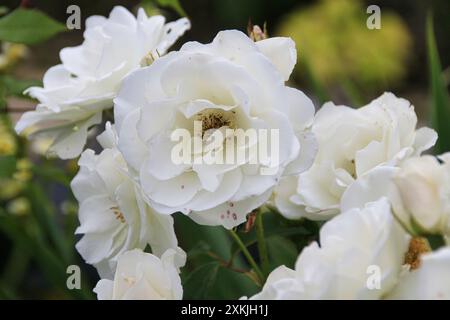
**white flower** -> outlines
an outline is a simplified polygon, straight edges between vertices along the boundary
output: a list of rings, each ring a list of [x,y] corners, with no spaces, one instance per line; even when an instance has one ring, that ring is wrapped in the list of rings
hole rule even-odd
[[[446,247],[434,252],[425,254],[421,256],[421,264],[418,269],[407,273],[400,281],[396,287],[386,298],[393,299],[424,300],[437,299],[441,300],[443,299],[450,300],[450,247]]]
[[[124,7],[118,6],[113,8],[108,18],[100,16],[91,16],[86,21],[86,29],[84,33],[84,41],[80,46],[62,49],[60,53],[62,64],[49,68],[44,77],[43,88],[37,87],[29,88],[26,92],[32,97],[38,99],[39,103],[35,111],[25,113],[19,121],[16,127],[16,132],[39,137],[49,137],[54,141],[48,152],[57,154],[62,159],[74,158],[80,154],[86,142],[88,128],[101,122],[102,110],[112,107],[112,102],[121,84],[123,78],[132,71],[139,68],[142,63],[153,57],[164,54],[167,50],[190,26],[189,21],[185,18],[166,24],[163,16],[147,17],[143,9],[139,9],[137,19]]]
[[[320,216],[315,212],[308,212],[303,205],[301,205],[302,202],[297,192],[298,189],[299,179],[298,175],[290,175],[292,176],[283,177],[278,184],[275,189],[271,200],[282,216],[288,219],[294,220],[302,218],[307,218],[311,220],[322,220],[324,216]]]
[[[179,52],[173,52],[157,60],[149,67],[136,71],[127,78],[115,101],[115,115],[119,138],[119,147],[129,165],[139,173],[142,186],[148,200],[158,211],[170,214],[180,210],[199,223],[209,225],[222,225],[230,229],[246,220],[246,215],[268,199],[280,176],[304,171],[311,163],[315,153],[315,142],[308,130],[313,118],[314,108],[311,101],[301,91],[285,86],[296,60],[296,52],[293,40],[286,38],[272,38],[254,43],[242,32],[231,30],[218,33],[212,43],[202,44],[195,42],[186,43]],[[175,129],[184,129],[193,136],[195,121],[202,121],[203,125],[197,137],[204,151],[188,153],[196,160],[202,160],[209,156],[217,160],[213,151],[225,149],[227,139],[221,140],[215,150],[208,150],[208,137],[228,129],[242,129],[247,130],[272,129],[279,130],[279,160],[274,166],[259,159],[253,163],[248,158],[228,164],[188,163],[177,164],[172,157],[172,152],[179,142],[170,140]],[[247,150],[254,144],[250,143],[238,144],[239,150]],[[275,169],[274,175],[261,174],[261,169]]]
[[[106,277],[112,276],[118,257],[122,252],[135,248],[144,249],[148,243],[154,254],[159,256],[169,248],[177,248],[177,241],[173,224],[173,217],[166,215],[161,215],[156,212],[145,203],[139,187],[128,170],[127,166],[120,153],[115,147],[116,137],[112,127],[107,123],[107,130],[97,138],[105,149],[98,156],[91,150],[84,151],[79,160],[80,170],[71,183],[72,190],[80,205],[79,210],[80,225],[75,232],[84,235],[75,246],[87,263],[95,265],[101,276]]]
[[[410,159],[404,163],[399,171],[393,178],[395,186],[398,191],[399,197],[394,197],[392,203],[393,209],[396,215],[410,230],[419,229],[419,232],[447,234],[450,234],[450,152],[442,157],[443,164],[439,163],[438,159],[432,156],[426,156]]]
[[[319,146],[318,154],[311,168],[300,175],[297,184],[282,180],[279,193],[279,198],[274,201],[279,204],[281,213],[290,218],[305,216],[314,219],[326,219],[338,213],[342,195],[348,187],[367,172],[380,165],[391,166],[397,166],[406,158],[419,155],[425,150],[433,146],[437,138],[437,134],[430,128],[421,128],[416,130],[417,118],[414,109],[407,100],[397,97],[391,93],[384,93],[381,97],[377,98],[368,105],[358,109],[327,103],[317,112],[312,130],[318,140]]]
[[[403,226],[413,235],[420,235],[433,234],[450,235],[450,152],[436,158],[428,155],[408,159],[398,168],[377,168],[369,172],[347,189],[342,198],[341,209],[346,210],[357,207],[362,207],[366,201],[373,201],[381,197],[389,197],[395,216],[401,221]]]
[[[304,249],[298,259],[294,270],[281,266],[272,272],[263,288],[262,292],[254,296],[253,299],[377,299],[382,297],[395,286],[402,271],[402,267],[408,247],[409,237],[395,220],[391,212],[387,199],[380,199],[379,201],[367,204],[362,210],[354,209],[341,214],[324,225],[320,232],[320,248],[317,243],[313,243]],[[379,285],[371,282],[370,276],[378,276]]]
[[[168,250],[159,258],[152,254],[146,253],[139,249],[136,249],[123,253],[119,258],[114,280],[103,279],[98,282],[94,290],[99,300],[181,300],[183,293],[178,269],[184,265],[186,257],[184,252],[180,249],[176,252],[173,248]]]

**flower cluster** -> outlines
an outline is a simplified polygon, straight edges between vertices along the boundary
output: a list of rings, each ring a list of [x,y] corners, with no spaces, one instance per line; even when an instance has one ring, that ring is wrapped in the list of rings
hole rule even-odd
[[[177,51],[167,52],[169,48],[191,25],[186,18],[167,24],[162,16],[148,17],[141,8],[136,17],[122,7],[115,7],[108,18],[96,16],[87,19],[83,45],[61,50],[61,64],[49,69],[44,77],[44,87],[27,89],[28,94],[40,101],[36,110],[23,115],[16,127],[17,132],[26,132],[33,137],[51,137],[50,151],[63,159],[79,157],[80,170],[70,185],[79,204],[79,226],[75,233],[83,235],[76,247],[86,262],[95,266],[102,278],[94,289],[99,299],[183,299],[183,290],[179,273],[186,260],[186,254],[178,245],[172,214],[181,212],[199,224],[231,229],[245,222],[248,214],[264,205],[274,206],[286,219],[328,220],[320,230],[320,240],[309,245],[300,254],[294,269],[281,266],[272,271],[261,291],[252,299],[370,299],[393,298],[450,298],[450,247],[434,251],[416,247],[428,235],[450,238],[450,154],[435,157],[421,154],[435,144],[438,135],[430,128],[418,128],[414,107],[406,100],[387,92],[360,109],[326,103],[316,113],[312,101],[301,91],[285,85],[298,59],[295,44],[289,37],[250,37],[237,30],[220,31],[210,43],[187,42]],[[97,154],[91,148],[83,151],[91,126],[102,123],[102,113],[112,108],[114,123],[106,122],[104,131],[96,137],[103,150]],[[277,139],[256,152],[259,130],[275,131]],[[173,134],[181,129],[194,138],[178,143]],[[245,154],[232,161],[220,162],[224,154]],[[190,162],[176,162],[174,157],[181,149]],[[245,131],[245,140],[228,132]],[[262,151],[276,156],[276,160],[261,156]]]
[[[62,63],[51,68],[46,73],[43,80],[43,87],[31,87],[25,92],[39,101],[36,111],[28,112],[21,118],[16,127],[17,132],[35,136],[49,138],[52,142],[49,152],[63,159],[75,158],[81,153],[87,139],[88,129],[102,120],[102,110],[110,108],[124,77],[138,68],[152,56],[164,54],[173,43],[191,26],[187,18],[166,24],[162,16],[147,17],[144,10],[140,9],[136,18],[125,8],[118,6],[113,9],[108,18],[100,16],[91,16],[86,21],[86,29],[84,33],[84,41],[80,46],[61,49],[60,56]]]
[[[389,203],[385,197],[375,202],[368,203],[361,209],[352,209],[343,213],[325,224],[320,233],[320,246],[315,242],[305,248],[298,258],[294,270],[281,266],[271,273],[261,292],[251,298],[254,299],[419,299],[450,299],[450,275],[448,269],[450,261],[450,248],[444,248],[431,253],[422,253],[420,265],[416,270],[416,261],[404,260],[412,246],[410,237],[392,215]],[[371,282],[371,273],[377,277]]]

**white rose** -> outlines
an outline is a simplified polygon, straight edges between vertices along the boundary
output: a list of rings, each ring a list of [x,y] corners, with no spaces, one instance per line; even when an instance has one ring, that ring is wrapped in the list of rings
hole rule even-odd
[[[408,249],[409,237],[396,221],[391,212],[387,199],[380,199],[379,201],[367,204],[362,210],[354,209],[343,213],[326,223],[320,231],[320,248],[317,243],[313,243],[304,249],[298,259],[294,270],[281,266],[272,272],[263,288],[262,292],[254,296],[253,299],[377,299],[382,297],[395,286],[401,273],[405,255]],[[371,281],[371,276],[379,276],[379,290],[377,283]]]
[[[428,155],[408,159],[397,168],[377,168],[372,170],[358,180],[346,190],[342,198],[341,209],[346,210],[357,207],[362,207],[366,201],[373,201],[381,197],[389,197],[395,216],[401,221],[403,226],[413,235],[422,235],[433,234],[450,235],[450,152],[436,158]]]
[[[94,290],[99,300],[182,300],[183,290],[178,268],[184,265],[186,257],[184,252],[180,249],[177,251],[173,249],[168,250],[159,258],[152,254],[146,253],[139,249],[124,252],[118,259],[117,269],[115,273],[114,280],[103,279],[98,282]]]
[[[410,272],[406,273],[395,288],[387,297],[389,299],[427,300],[433,299],[440,300],[444,299],[450,300],[450,247],[446,247],[434,252],[425,254],[421,258],[421,264],[419,268]]]
[[[303,172],[311,163],[315,154],[315,142],[308,130],[313,118],[314,105],[301,91],[285,86],[296,60],[296,53],[293,41],[287,38],[272,38],[254,43],[242,32],[230,30],[218,33],[212,43],[202,44],[195,42],[186,43],[179,52],[173,52],[157,60],[150,66],[132,73],[125,81],[115,101],[115,116],[119,137],[119,147],[129,165],[139,172],[142,186],[148,200],[158,211],[170,214],[179,211],[187,214],[198,223],[209,225],[222,225],[229,229],[245,221],[246,215],[266,201],[282,175]],[[279,130],[279,146],[278,159],[275,165],[249,157],[231,164],[210,164],[201,161],[209,156],[214,160],[220,158],[212,151],[225,150],[227,139],[223,139],[213,150],[209,149],[208,138],[227,129]],[[202,150],[193,149],[188,155],[201,163],[176,163],[172,157],[172,152],[179,142],[171,140],[171,134],[177,129],[185,129],[193,136],[194,121],[204,121],[198,136]],[[248,150],[257,143],[235,143],[233,151]],[[274,169],[273,174],[262,174],[262,169]]]
[[[450,152],[442,157],[443,164],[439,163],[438,159],[432,156],[426,156],[409,159],[404,163],[399,171],[393,178],[394,184],[398,192],[399,197],[393,197],[392,200],[393,209],[397,217],[412,230],[418,231],[419,233],[444,234],[450,234]]]
[[[433,146],[437,138],[436,132],[428,128],[421,128],[416,131],[417,118],[414,109],[407,100],[397,97],[391,93],[384,93],[381,97],[377,98],[368,105],[358,109],[327,103],[317,112],[312,129],[319,143],[319,148],[317,156],[311,168],[300,175],[297,184],[285,180],[281,182],[278,201],[281,205],[279,209],[288,218],[305,216],[314,219],[326,219],[338,213],[342,195],[349,186],[371,169],[380,165],[391,166],[397,166],[406,158],[419,155],[425,150]],[[297,205],[297,213],[294,212]],[[289,207],[286,201],[290,202]]]
[[[79,160],[80,170],[71,183],[72,190],[80,205],[79,210],[80,226],[76,229],[76,234],[85,234],[75,246],[87,263],[94,265],[103,277],[111,277],[119,255],[125,251],[135,248],[144,248],[149,244],[154,254],[159,256],[169,248],[177,248],[177,242],[172,217],[167,215],[160,215],[147,205],[144,201],[139,187],[134,180],[121,154],[115,147],[116,137],[112,127],[107,123],[107,130],[97,138],[105,149],[98,156],[91,150],[84,151]]]
[[[44,77],[43,88],[35,87],[29,88],[26,92],[32,97],[38,99],[39,103],[35,111],[25,113],[16,125],[16,132],[38,137],[52,138],[53,143],[48,151],[63,159],[74,158],[80,154],[86,142],[88,129],[92,126],[101,122],[102,110],[112,107],[112,102],[121,84],[123,78],[130,72],[140,67],[142,63],[150,63],[149,58],[164,54],[167,50],[190,26],[189,21],[185,18],[166,24],[163,16],[147,17],[143,9],[139,9],[137,19],[124,7],[118,6],[113,8],[108,18],[100,16],[91,16],[86,21],[86,29],[84,33],[84,41],[80,46],[62,49],[60,53],[62,64],[49,68]]]

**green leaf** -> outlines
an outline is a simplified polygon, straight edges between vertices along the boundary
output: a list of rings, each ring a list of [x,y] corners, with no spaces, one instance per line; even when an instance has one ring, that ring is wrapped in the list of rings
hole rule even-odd
[[[238,273],[229,269],[222,267],[218,261],[209,261],[186,275],[186,270],[183,270],[184,279],[183,284],[184,292],[183,299],[237,299],[245,295],[254,295],[258,290],[258,288],[248,276],[242,273]]]
[[[185,12],[180,3],[179,0],[155,0],[158,5],[164,7],[168,7],[174,10],[181,16],[187,16],[186,12]]]
[[[211,289],[212,292],[208,298],[211,299],[219,299],[234,300],[238,299],[243,296],[250,296],[257,293],[261,288],[256,285],[246,274],[236,272],[232,270],[222,267],[220,267],[216,277],[216,281]]]
[[[18,8],[9,14],[1,18],[0,19],[0,40],[5,41],[21,43],[29,45],[39,43],[44,41],[59,33],[67,30],[65,25],[51,18],[42,12],[34,9],[26,9]]]
[[[195,223],[188,217],[178,212],[175,216],[175,225],[176,231],[181,247],[187,252],[194,249],[198,249],[204,242],[208,245],[208,249],[224,259],[229,259],[231,243],[225,229],[221,227],[202,226]]]
[[[188,251],[187,252],[187,256],[191,259],[204,255],[208,255],[208,251],[209,253],[211,250],[210,246],[205,242],[204,241],[200,241],[200,242]]]
[[[189,274],[186,278],[183,285],[184,291],[184,299],[204,299],[209,298],[209,293],[212,286],[214,285],[220,265],[218,262],[213,261],[205,264],[199,267]]]
[[[293,268],[296,260],[299,254],[296,246],[293,242],[285,238],[278,236],[274,236],[267,240],[267,245],[269,257],[270,265],[270,271],[281,265],[284,265],[288,267]]]
[[[434,34],[432,13],[429,13],[427,17],[427,42],[428,52],[429,74],[431,85],[431,95],[432,117],[433,128],[437,131],[439,138],[436,145],[436,153],[443,153],[450,150],[450,101],[443,78],[441,70],[442,70]]]
[[[221,266],[221,262],[213,259],[209,254],[212,253],[224,261],[226,261],[230,258],[231,244],[227,231],[222,227],[200,226],[181,213],[175,215],[175,223],[177,236],[181,247],[187,252],[188,258],[188,263],[182,270],[182,277],[184,285],[184,299],[200,299],[200,297],[223,299],[236,299],[243,295],[248,295],[256,292],[258,288],[247,275],[233,271]],[[239,257],[234,260],[233,268],[246,268],[245,264]],[[204,283],[203,278],[208,278]],[[198,293],[200,286],[203,288]],[[217,275],[212,274],[217,271]]]
[[[16,169],[16,160],[15,156],[11,155],[7,156],[0,156],[0,178],[11,178]]]

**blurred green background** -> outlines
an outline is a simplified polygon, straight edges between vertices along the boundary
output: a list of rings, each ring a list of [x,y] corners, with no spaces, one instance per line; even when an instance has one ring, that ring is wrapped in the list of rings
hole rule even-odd
[[[181,0],[180,4],[192,24],[192,29],[177,42],[176,48],[186,41],[210,42],[217,32],[224,29],[238,29],[245,32],[249,22],[260,25],[266,24],[270,36],[291,36],[297,44],[298,62],[289,84],[301,89],[313,99],[317,108],[326,100],[357,107],[365,104],[385,91],[390,91],[411,101],[415,106],[422,125],[428,124],[432,118],[429,69],[427,57],[426,24],[428,12],[433,12],[435,38],[440,59],[444,89],[448,91],[450,79],[450,0],[422,1],[418,0],[406,1],[393,0],[377,1],[337,0],[307,1],[291,0]],[[94,268],[84,264],[74,249],[75,237],[72,233],[77,225],[76,205],[68,188],[68,183],[77,170],[76,161],[64,162],[40,156],[45,145],[29,144],[14,135],[9,128],[24,110],[34,109],[35,103],[19,94],[8,95],[6,101],[11,115],[0,119],[0,156],[7,156],[0,159],[0,298],[93,298],[91,290],[98,279]],[[198,227],[185,217],[177,216],[176,222],[181,245],[192,257],[203,256],[187,267],[188,273],[183,274],[186,298],[236,298],[245,294],[249,295],[257,289],[249,279],[224,267],[236,251],[227,235],[219,228]],[[5,66],[0,59],[0,75],[7,74],[21,81],[21,85],[39,82],[47,68],[60,62],[58,53],[61,48],[81,44],[83,29],[62,33],[43,43],[29,47],[17,46],[2,47],[9,60]],[[292,223],[271,215],[267,215],[268,223],[274,227],[269,245],[272,261],[289,261],[292,265],[299,250],[317,235],[317,225],[309,222]],[[71,4],[80,5],[83,22],[90,15],[108,15],[113,6],[120,4],[134,11],[143,2],[139,1],[48,0],[32,1],[2,0],[0,5],[12,10],[22,4],[38,9],[64,24],[67,18],[66,9]],[[81,265],[83,277],[83,290],[70,291],[65,288],[66,266],[73,263]],[[180,13],[170,7],[157,5],[168,1],[145,0],[144,5],[148,11],[165,15],[170,20],[178,18]],[[381,30],[369,30],[366,26],[368,4],[381,7]],[[290,234],[292,242],[276,236],[278,225],[298,230]],[[251,247],[253,234],[242,234]],[[211,254],[220,255],[219,259],[211,259]],[[200,285],[205,292],[194,291]],[[237,259],[236,267],[242,266],[242,262]]]

